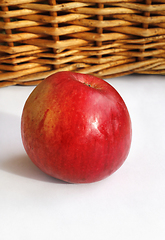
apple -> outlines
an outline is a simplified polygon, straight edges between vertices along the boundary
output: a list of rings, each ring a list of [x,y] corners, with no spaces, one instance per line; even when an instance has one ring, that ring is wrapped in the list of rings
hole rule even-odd
[[[95,76],[65,71],[56,73],[48,77],[39,84],[32,92],[25,103],[21,120],[21,134],[24,147],[29,157],[37,167],[47,174],[55,178],[71,183],[89,183],[99,181],[107,177],[116,171],[124,162],[129,152],[131,143],[132,132],[130,115],[126,106],[123,100],[117,91],[107,82]]]

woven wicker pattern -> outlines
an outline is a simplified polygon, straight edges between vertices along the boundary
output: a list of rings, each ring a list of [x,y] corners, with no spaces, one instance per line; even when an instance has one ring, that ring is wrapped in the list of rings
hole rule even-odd
[[[165,0],[98,0],[73,0],[69,1],[55,0],[0,0],[1,11],[0,12],[0,87],[19,84],[24,85],[38,84],[43,79],[49,75],[58,71],[73,71],[95,75],[102,78],[114,77],[133,73],[154,74],[165,74]]]

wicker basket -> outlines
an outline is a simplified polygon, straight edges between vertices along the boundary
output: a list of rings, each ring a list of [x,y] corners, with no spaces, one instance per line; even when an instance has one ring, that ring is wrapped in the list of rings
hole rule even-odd
[[[36,85],[46,77],[51,74],[60,71],[72,71],[90,74],[103,78],[109,78],[133,73],[152,74],[165,74],[165,0],[128,0],[68,0],[46,0],[0,0],[1,11],[0,12],[0,87],[12,85]]]

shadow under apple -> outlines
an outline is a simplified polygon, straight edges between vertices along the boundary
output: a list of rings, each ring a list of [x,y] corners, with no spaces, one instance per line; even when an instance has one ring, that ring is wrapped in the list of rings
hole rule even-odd
[[[0,111],[0,169],[7,172],[24,177],[34,179],[39,181],[43,181],[48,182],[60,184],[67,184],[66,182],[59,180],[47,175],[38,168],[35,166],[26,153],[23,148],[23,145],[21,140],[20,131],[20,117],[15,115],[3,112]]]
[[[19,175],[23,177],[34,179],[39,181],[43,181],[52,183],[61,184],[69,184],[61,180],[56,179],[50,176],[43,172],[36,166],[33,163],[30,159],[26,154],[15,156],[14,156],[10,159],[6,161],[1,164],[0,169],[9,172],[13,174]]]

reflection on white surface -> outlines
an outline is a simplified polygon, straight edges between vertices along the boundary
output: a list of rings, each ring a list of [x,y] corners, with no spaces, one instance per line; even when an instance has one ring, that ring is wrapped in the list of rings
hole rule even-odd
[[[164,76],[139,76],[134,75],[108,80],[118,91],[125,101],[131,115],[133,132],[133,139],[130,153],[126,161],[118,171],[107,179],[91,184],[59,184],[59,182],[42,173],[28,158],[23,148],[20,133],[20,118],[23,106],[26,99],[34,87],[11,87],[0,89],[0,227],[1,225],[0,238],[3,240],[55,239],[59,240],[74,239],[82,240],[101,239],[108,240],[112,239],[117,240],[125,239],[130,240],[163,239],[165,235],[164,222],[165,224],[165,192],[164,188],[165,178],[165,167],[164,163],[165,155],[165,150],[164,146],[165,138],[165,80]],[[92,124],[94,129],[98,130],[98,120],[96,117]]]

